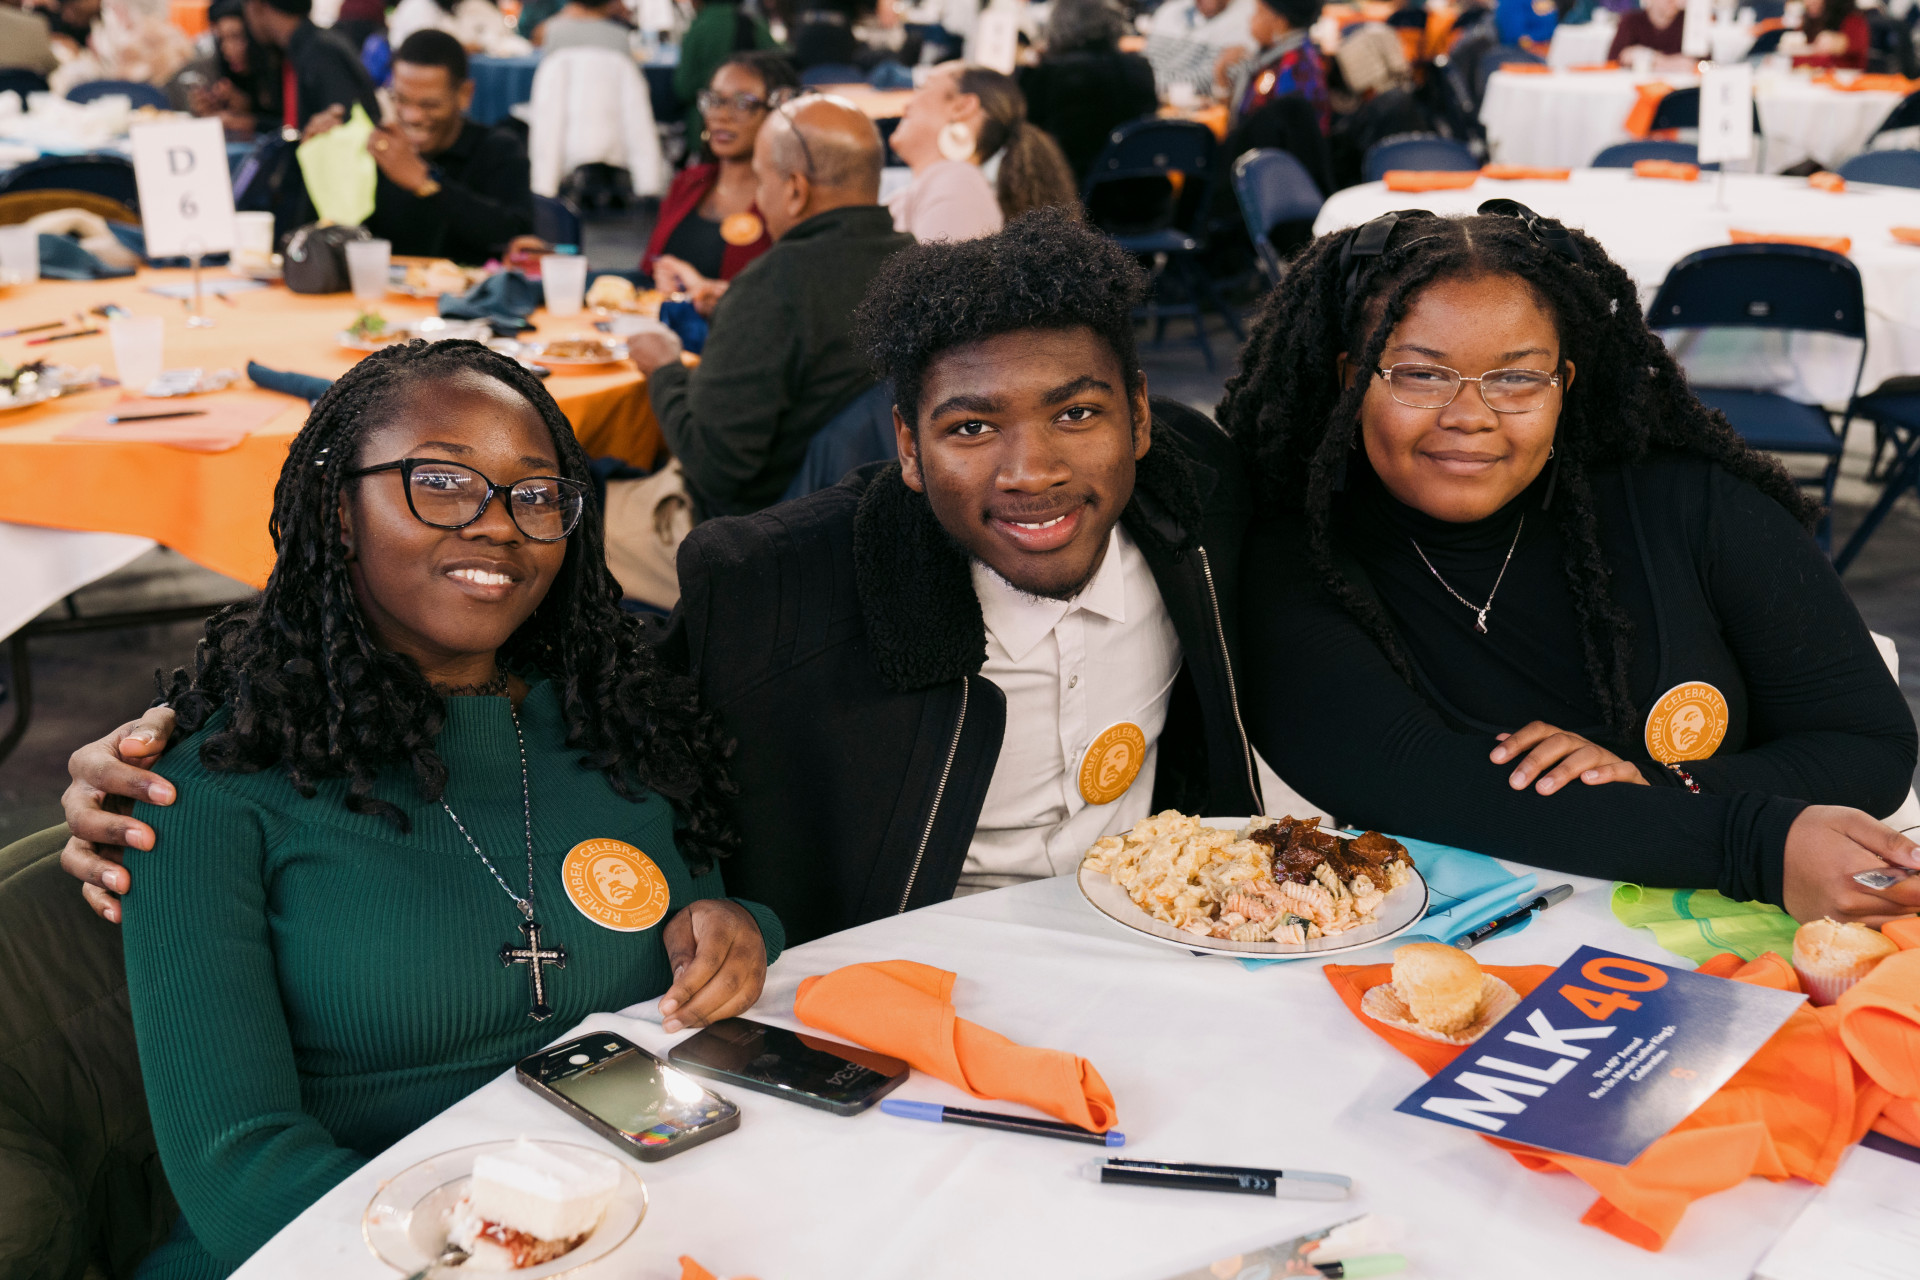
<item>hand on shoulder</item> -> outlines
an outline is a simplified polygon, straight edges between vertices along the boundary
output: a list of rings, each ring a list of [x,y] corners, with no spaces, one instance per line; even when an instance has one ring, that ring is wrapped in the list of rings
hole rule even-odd
[[[130,888],[130,873],[121,863],[123,847],[152,850],[155,838],[151,827],[129,816],[135,799],[165,807],[176,799],[172,785],[151,770],[173,735],[176,717],[170,707],[150,708],[139,720],[124,724],[99,740],[75,750],[68,763],[72,781],[61,800],[71,835],[60,857],[63,869],[84,883],[83,894],[98,916],[116,924],[120,918],[118,896]]]

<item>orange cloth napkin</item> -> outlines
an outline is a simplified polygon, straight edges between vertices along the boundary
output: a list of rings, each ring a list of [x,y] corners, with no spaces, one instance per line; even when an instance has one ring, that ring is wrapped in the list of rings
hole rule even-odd
[[[1896,226],[1890,229],[1893,236],[1899,242],[1911,245],[1920,245],[1920,227]]]
[[[1603,63],[1574,65],[1565,69],[1577,73],[1608,72],[1618,70],[1620,65],[1617,61],[1608,61]]]
[[[1020,1102],[1065,1121],[1100,1133],[1114,1127],[1117,1116],[1113,1095],[1096,1069],[1083,1058],[1061,1051],[1020,1045],[958,1016],[951,1002],[954,973],[910,961],[895,960],[849,965],[828,974],[808,977],[800,984],[794,1007],[795,1016],[806,1024],[905,1061],[979,1098]]]
[[[718,1280],[715,1276],[690,1256],[684,1255],[677,1258],[682,1267],[681,1280]],[[753,1277],[737,1277],[736,1280],[753,1280]]]
[[[1861,74],[1846,82],[1830,73],[1814,77],[1813,84],[1846,92],[1880,91],[1906,95],[1920,88],[1920,81],[1912,81],[1898,75],[1886,74]]]
[[[1535,75],[1546,75],[1551,74],[1553,69],[1548,64],[1509,62],[1501,64],[1497,71],[1510,74]]]
[[[1829,171],[1822,171],[1809,175],[1808,179],[1809,185],[1815,188],[1833,193],[1843,193],[1846,189],[1846,181],[1840,174]]]
[[[1633,172],[1636,177],[1692,182],[1698,179],[1700,172],[1699,166],[1691,163],[1654,159],[1642,159],[1634,163]]]
[[[1810,236],[1729,229],[1730,242],[1737,244],[1790,244],[1818,248],[1844,255],[1850,253],[1851,241],[1849,237],[1825,236]]]
[[[237,447],[250,434],[278,417],[286,409],[286,398],[267,392],[229,391],[216,394],[170,398],[125,398],[110,408],[81,415],[54,436],[59,441],[151,442],[197,452],[223,452]],[[111,416],[155,413],[191,413],[195,416],[113,424],[106,420]]]
[[[1525,180],[1566,181],[1570,179],[1570,169],[1560,168],[1548,168],[1510,164],[1490,164],[1483,166],[1481,173],[1491,179],[1512,181]]]
[[[1644,139],[1649,136],[1659,101],[1671,91],[1671,86],[1663,82],[1649,82],[1636,85],[1637,100],[1629,112],[1623,125],[1624,131],[1636,139]]]
[[[1384,174],[1383,180],[1386,190],[1397,192],[1424,192],[1470,188],[1478,179],[1479,171],[1438,171],[1392,170]]]
[[[1565,1170],[1590,1185],[1600,1196],[1581,1220],[1649,1250],[1661,1249],[1693,1201],[1756,1176],[1827,1181],[1846,1149],[1873,1127],[1909,1143],[1920,1136],[1920,922],[1905,922],[1882,931],[1907,951],[1891,957],[1829,1009],[1802,1006],[1734,1077],[1682,1122],[1624,1168],[1487,1138],[1533,1171]],[[1391,980],[1390,964],[1359,967],[1327,966],[1325,971],[1336,992],[1362,1022],[1433,1075],[1462,1050],[1411,1036],[1359,1013],[1365,990]],[[1769,951],[1750,963],[1725,953],[1700,966],[1701,973],[1791,991],[1800,989],[1789,962]],[[1552,972],[1547,966],[1487,968],[1526,995]],[[1866,1061],[1851,1051],[1855,1042],[1867,1051]],[[1900,1097],[1887,1084],[1913,1092]]]

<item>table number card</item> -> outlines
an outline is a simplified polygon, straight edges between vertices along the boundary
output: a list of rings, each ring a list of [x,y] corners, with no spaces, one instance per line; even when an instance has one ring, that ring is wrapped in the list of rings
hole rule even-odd
[[[1626,1164],[1691,1114],[1745,1064],[1804,1001],[1805,996],[1662,966],[1584,945],[1504,1018],[1395,1109],[1528,1145],[1614,1164]]]
[[[136,124],[130,131],[132,155],[139,195],[147,255],[152,258],[201,255],[229,251],[235,244],[234,206],[222,124],[216,116],[188,121]]]
[[[1005,0],[996,0],[979,14],[973,37],[973,48],[969,61],[1009,75],[1014,73],[1018,56],[1019,9]]]
[[[1681,50],[1684,56],[1703,58],[1710,56],[1712,45],[1711,33],[1714,0],[1687,0],[1684,11]]]
[[[1710,65],[1703,72],[1700,94],[1698,158],[1701,163],[1747,160],[1754,153],[1753,108],[1753,68],[1745,62],[1727,65]]]

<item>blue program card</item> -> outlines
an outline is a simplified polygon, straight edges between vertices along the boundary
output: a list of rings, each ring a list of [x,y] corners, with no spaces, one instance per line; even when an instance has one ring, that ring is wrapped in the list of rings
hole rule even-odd
[[[1670,968],[1585,945],[1489,1031],[1395,1109],[1560,1153],[1625,1165],[1687,1117],[1747,1062],[1804,1000],[1804,996]]]

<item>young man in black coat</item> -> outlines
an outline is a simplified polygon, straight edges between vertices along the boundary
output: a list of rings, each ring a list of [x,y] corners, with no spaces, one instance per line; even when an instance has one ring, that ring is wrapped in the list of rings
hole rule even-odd
[[[663,642],[733,739],[739,850],[723,865],[729,891],[773,906],[796,943],[978,888],[1072,871],[1091,842],[1163,807],[1216,816],[1262,812],[1256,765],[1236,707],[1234,596],[1249,501],[1239,453],[1209,418],[1171,401],[1150,401],[1135,350],[1132,310],[1145,291],[1144,274],[1115,243],[1056,211],[1039,211],[982,240],[906,248],[881,269],[862,309],[861,327],[878,372],[894,383],[900,463],[875,464],[806,499],[698,525],[678,554],[683,595]],[[129,882],[110,844],[152,848],[151,829],[101,808],[102,793],[171,802],[171,789],[137,767],[157,757],[173,721],[159,709],[74,754],[67,808],[74,835],[63,861],[108,919]]]

